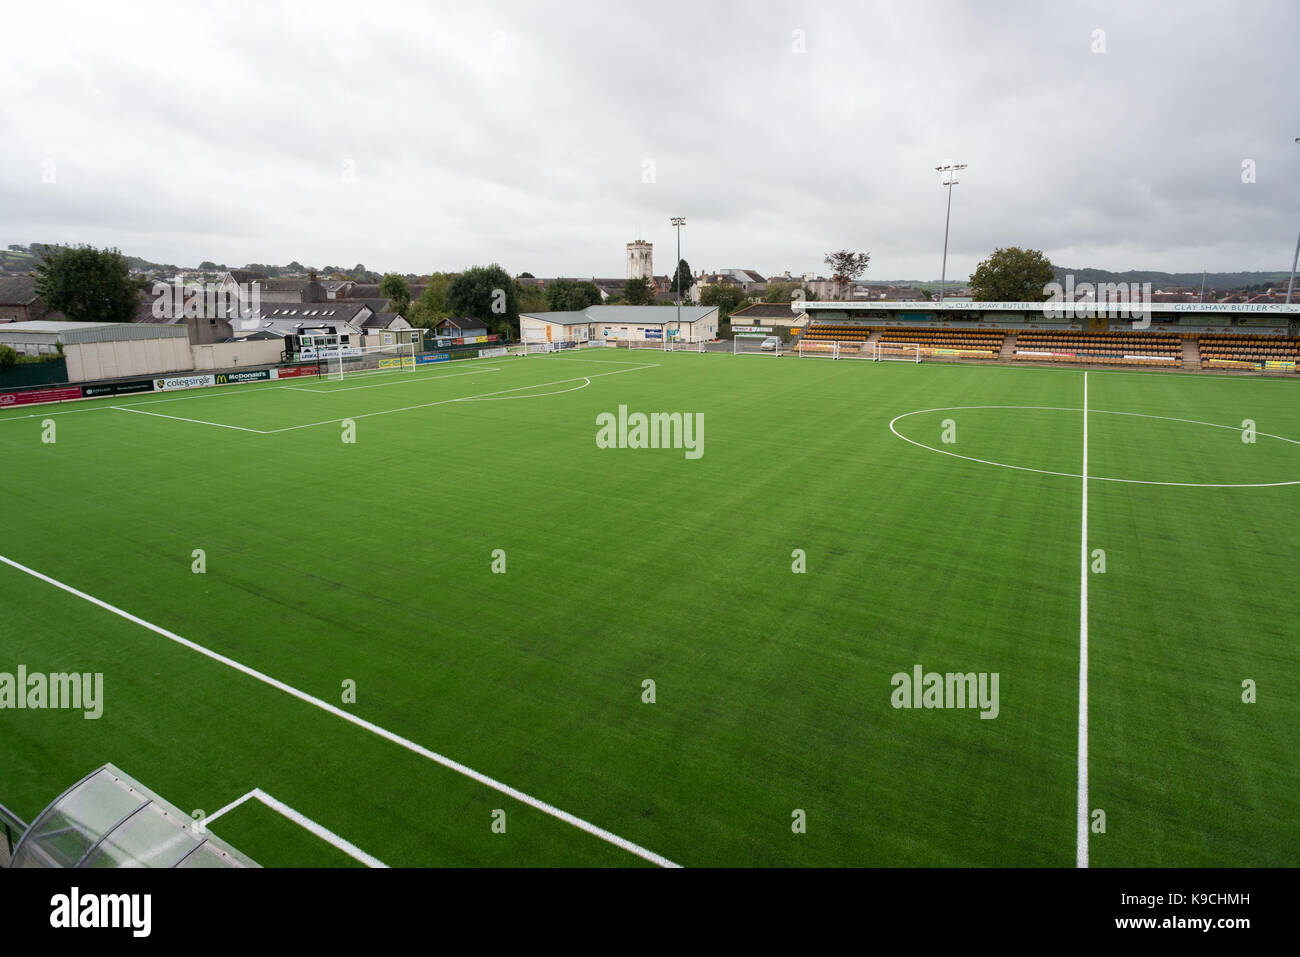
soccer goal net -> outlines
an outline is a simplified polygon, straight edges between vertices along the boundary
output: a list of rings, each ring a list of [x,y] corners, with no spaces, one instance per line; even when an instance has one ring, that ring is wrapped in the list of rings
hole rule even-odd
[[[800,359],[809,357],[838,359],[840,355],[840,343],[836,341],[802,340],[797,343],[797,354]]]
[[[736,333],[733,339],[733,355],[780,356],[784,350],[780,337],[761,334],[754,334]]]
[[[874,361],[901,361],[917,363],[921,363],[921,346],[916,343],[877,341],[873,346],[871,357]]]
[[[665,341],[664,347],[664,351],[673,352],[684,352],[701,353],[705,352],[703,340],[679,338],[671,338]]]
[[[522,343],[523,347],[522,355],[538,354],[563,351],[579,348],[584,344],[582,341],[562,340],[524,339]]]
[[[413,371],[416,365],[415,343],[405,342],[378,346],[342,348],[331,351],[324,356],[323,365],[329,380],[339,380],[359,374],[406,371]]]

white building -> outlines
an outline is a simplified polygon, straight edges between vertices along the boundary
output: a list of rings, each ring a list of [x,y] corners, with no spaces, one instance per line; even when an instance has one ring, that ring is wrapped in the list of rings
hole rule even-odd
[[[645,340],[661,340],[665,338],[695,341],[716,339],[720,316],[717,307],[683,306],[678,321],[678,310],[671,306],[590,306],[581,311],[525,313],[520,314],[521,337],[526,341]]]

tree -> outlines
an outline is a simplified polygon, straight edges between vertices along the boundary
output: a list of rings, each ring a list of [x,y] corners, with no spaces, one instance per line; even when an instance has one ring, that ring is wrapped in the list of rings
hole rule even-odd
[[[475,266],[457,275],[448,282],[445,293],[445,306],[453,316],[481,319],[489,329],[509,337],[518,337],[518,306],[517,285],[500,265],[493,264],[485,267]]]
[[[445,273],[435,272],[429,278],[425,290],[412,306],[411,314],[407,318],[413,325],[425,328],[432,328],[441,320],[450,316],[446,310],[445,295],[449,278]]]
[[[72,247],[42,247],[40,253],[42,260],[34,269],[37,292],[48,309],[64,313],[71,321],[128,322],[133,319],[141,304],[145,279],[132,275],[126,259],[117,248],[100,250],[87,245]]]
[[[680,296],[684,299],[689,299],[692,286],[694,280],[689,265],[685,260],[681,259],[674,277],[672,288],[676,299],[680,287]]]
[[[379,284],[380,295],[388,300],[391,307],[397,312],[405,316],[409,309],[411,302],[411,290],[406,280],[398,274],[389,273],[384,276]]]
[[[9,244],[7,248],[8,251],[19,252],[28,252],[27,247],[23,246],[19,244]]]
[[[642,277],[628,279],[624,287],[623,297],[629,305],[647,305],[653,301],[654,291],[648,280]]]
[[[529,272],[525,271],[519,275],[518,279],[535,279],[535,276]]]
[[[1050,294],[1043,288],[1054,280],[1054,267],[1041,251],[1010,247],[998,249],[978,265],[970,280],[974,300],[979,301],[1046,301]]]
[[[826,254],[824,261],[831,271],[833,281],[842,296],[849,283],[858,278],[866,269],[869,263],[870,253],[856,253],[846,250],[841,250]]]
[[[526,313],[546,311],[547,307],[545,291],[532,282],[516,282],[519,313]]]
[[[0,373],[6,371],[14,366],[18,360],[18,355],[15,349],[6,344],[0,344]]]
[[[215,262],[205,260],[199,264],[198,269],[202,271],[215,271],[219,268]]]
[[[308,267],[306,267],[299,262],[295,260],[289,263],[284,267],[286,272],[297,273],[305,273],[309,271]]]
[[[810,293],[799,282],[773,282],[768,285],[763,301],[767,303],[782,303],[789,302],[799,299],[811,299]]]
[[[715,283],[706,287],[702,292],[700,298],[701,305],[719,307],[719,321],[724,322],[728,321],[730,314],[743,304],[747,298],[743,290],[738,286],[722,283]]]
[[[558,279],[548,285],[545,292],[546,306],[549,311],[580,311],[591,305],[601,304],[602,299],[599,289],[590,281],[580,282],[568,279]]]

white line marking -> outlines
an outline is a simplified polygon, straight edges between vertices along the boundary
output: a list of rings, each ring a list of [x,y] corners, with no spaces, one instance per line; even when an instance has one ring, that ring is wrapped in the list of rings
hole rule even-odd
[[[367,385],[336,388],[315,389],[298,386],[285,385],[280,388],[287,390],[325,394],[331,394],[347,392],[363,389],[370,389],[417,383],[423,383],[499,371],[501,370],[497,368],[476,368],[476,371],[433,376],[414,377],[409,375],[401,380]]]
[[[574,391],[579,391],[591,385],[591,378],[583,377],[582,384],[569,389],[560,390],[532,395],[508,396],[510,395],[500,396],[473,397],[456,400],[465,402],[474,401],[503,401],[536,398],[564,394]]]
[[[611,844],[662,867],[680,867],[671,861],[632,842],[407,739],[232,659],[218,653],[4,556],[0,554],[0,562],[51,585],[124,619],[253,678],[451,770],[495,790]]]
[[[1087,714],[1088,694],[1088,587],[1089,565],[1088,532],[1088,372],[1084,371],[1083,424],[1081,550],[1079,696],[1078,705],[1078,780],[1077,803],[1077,867],[1088,868],[1088,837],[1089,819],[1088,796],[1088,718]]]
[[[489,397],[572,382],[582,379],[589,379],[657,367],[656,365],[641,365],[633,368],[593,374],[585,377],[580,376],[562,380],[540,383],[487,393],[481,395],[452,398],[400,408],[345,417],[353,420],[433,407],[450,403],[482,399]],[[272,430],[265,434],[274,434],[342,422],[344,417]]]
[[[1078,408],[1025,406],[997,406],[948,407],[920,410],[900,414],[890,421],[889,427],[895,436],[920,448],[977,463],[1015,470],[1074,478],[1083,478],[1082,474],[1039,469],[982,459],[928,446],[901,434],[894,426],[899,420],[910,416],[932,412],[993,409],[1078,412]],[[1300,485],[1300,480],[1264,483],[1187,483],[1107,477],[1088,475],[1089,480],[1119,483],[1177,487],[1212,488],[1261,488]],[[1219,424],[1180,418],[1138,413],[1103,410],[1087,410],[1094,414],[1119,415],[1147,418],[1199,425],[1239,432],[1245,431],[1242,427]],[[1269,433],[1256,432],[1255,434],[1300,446],[1300,441]]]
[[[250,799],[254,799],[269,807],[338,849],[371,868],[388,868],[386,864],[283,802],[276,799],[258,787],[200,821],[195,821],[195,831],[202,833],[210,828],[211,822]]]
[[[112,409],[150,416],[197,424],[201,424],[228,429],[261,434],[269,434],[261,430],[190,418],[181,417],[146,411],[134,407],[111,406]]]

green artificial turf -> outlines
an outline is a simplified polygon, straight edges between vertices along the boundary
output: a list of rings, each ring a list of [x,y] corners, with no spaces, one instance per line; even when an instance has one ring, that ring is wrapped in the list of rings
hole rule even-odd
[[[682,865],[1075,865],[1084,374],[1077,370],[609,351],[495,359],[334,382],[313,379],[13,410],[0,419],[0,489],[6,509],[0,554],[316,697]],[[1105,811],[1107,829],[1089,839],[1092,865],[1294,865],[1300,834],[1294,735],[1300,720],[1294,572],[1300,560],[1294,515],[1300,486],[1206,488],[1090,480],[1088,548],[1105,550],[1106,572],[1089,576],[1089,807]],[[258,787],[391,865],[646,865],[630,852],[15,569],[0,564],[0,671],[103,671],[106,706],[97,722],[68,711],[0,711],[0,802],[30,819],[65,787],[110,761],[180,807],[211,812]],[[1090,476],[1216,485],[1300,481],[1300,445],[1238,431],[1249,418],[1260,432],[1300,440],[1294,381],[1092,372],[1088,376]],[[212,830],[263,865],[352,865],[351,859],[259,804],[245,803]],[[892,675],[925,671],[999,673],[1000,711],[892,708]],[[634,411],[703,413],[704,451],[597,447],[597,415]],[[1257,682],[1258,703],[1241,703],[1243,680]],[[193,549],[205,550],[206,574],[192,573]],[[806,555],[806,573],[791,572],[796,548]],[[41,442],[45,419],[57,426],[54,444]],[[506,574],[492,573],[495,550],[505,552]]]

